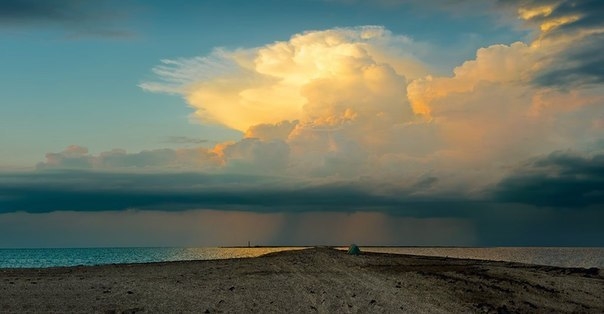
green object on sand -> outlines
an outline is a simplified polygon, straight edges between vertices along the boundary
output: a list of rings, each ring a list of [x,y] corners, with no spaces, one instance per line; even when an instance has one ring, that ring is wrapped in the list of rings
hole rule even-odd
[[[351,244],[348,249],[347,254],[352,255],[360,255],[361,253],[360,248],[355,244]]]

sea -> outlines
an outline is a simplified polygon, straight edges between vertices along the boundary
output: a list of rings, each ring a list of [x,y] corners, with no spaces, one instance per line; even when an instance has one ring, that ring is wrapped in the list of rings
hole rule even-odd
[[[24,249],[0,249],[0,268],[41,268],[88,265],[161,262],[172,261],[205,260],[254,257],[270,253],[289,250],[304,249],[304,247],[219,247],[186,248],[54,248]],[[604,268],[604,248],[548,247],[492,247],[488,248],[448,247],[361,247],[361,251],[432,256],[444,256],[458,258],[505,261],[565,267]],[[345,251],[345,246],[338,248]]]
[[[596,247],[592,248],[584,247],[490,247],[486,248],[468,247],[367,247],[364,251],[383,253],[404,254],[430,256],[435,256],[470,259],[501,261],[516,262],[530,264],[566,267],[578,267],[589,268],[593,267],[604,268],[604,247]]]

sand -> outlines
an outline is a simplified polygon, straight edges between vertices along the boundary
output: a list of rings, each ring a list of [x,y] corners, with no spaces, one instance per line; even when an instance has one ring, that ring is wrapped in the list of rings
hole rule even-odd
[[[579,312],[604,313],[604,277],[599,269],[565,268],[461,259],[368,253],[355,257],[329,248],[314,248],[306,250],[275,253],[255,258],[218,260],[35,269],[0,269],[0,312],[96,312],[101,313],[182,312],[208,313],[221,312],[301,312],[305,313],[360,312],[424,312],[428,313],[475,312],[503,313],[510,312]]]

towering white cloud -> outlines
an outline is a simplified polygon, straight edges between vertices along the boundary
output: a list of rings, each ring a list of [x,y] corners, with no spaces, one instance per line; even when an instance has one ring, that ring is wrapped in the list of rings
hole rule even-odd
[[[564,2],[515,2],[517,17],[536,28],[535,40],[495,45],[478,49],[475,58],[455,67],[451,76],[431,76],[427,66],[421,62],[420,45],[406,37],[394,35],[382,27],[370,26],[312,31],[294,35],[287,41],[275,42],[261,47],[233,50],[217,49],[209,56],[190,59],[166,60],[154,69],[161,81],[141,84],[144,89],[156,92],[170,92],[182,95],[200,119],[217,123],[245,132],[246,139],[238,143],[221,144],[213,150],[222,158],[223,169],[267,169],[273,164],[275,172],[296,176],[326,176],[415,182],[426,175],[439,177],[436,186],[454,189],[462,182],[471,182],[478,187],[498,179],[508,166],[528,157],[562,149],[585,149],[592,146],[602,134],[600,126],[604,96],[597,88],[597,79],[579,77],[586,72],[576,72],[574,83],[590,83],[572,91],[562,86],[574,77],[568,74],[561,80],[551,76],[565,68],[556,61],[567,62],[575,46],[585,48],[599,31],[599,26],[582,21],[585,16],[574,11]]]
[[[217,49],[210,56],[185,60],[164,60],[162,65],[154,69],[163,82],[141,84],[148,91],[179,92],[196,111],[196,116],[205,121],[213,121],[246,132],[249,127],[261,124],[274,124],[286,120],[300,120],[309,124],[336,127],[348,121],[368,115],[380,115],[385,119],[408,120],[412,117],[405,96],[405,87],[407,80],[425,74],[424,66],[413,56],[414,44],[409,38],[393,35],[383,27],[367,26],[355,28],[339,28],[322,31],[313,31],[292,36],[289,41],[277,42],[261,47],[231,51]]]
[[[430,132],[418,130],[417,123],[421,121],[411,107],[406,94],[409,81],[427,74],[426,67],[415,55],[423,48],[407,37],[394,35],[382,27],[366,26],[351,28],[339,28],[322,31],[312,31],[292,36],[289,41],[277,42],[261,47],[231,51],[220,49],[208,56],[186,60],[165,60],[163,65],[154,69],[163,82],[141,84],[148,91],[180,93],[196,111],[195,115],[203,120],[221,124],[246,132],[247,138],[256,138],[260,141],[221,145],[219,151],[227,153],[268,141],[283,141],[289,149],[276,152],[286,154],[287,160],[278,162],[286,173],[295,174],[358,176],[369,170],[366,163],[369,157],[375,159],[386,153],[407,151],[413,154],[414,148],[406,145],[418,143],[423,153],[433,140],[410,139],[405,133],[410,130],[409,135],[431,136]],[[242,162],[240,157],[224,159],[233,161]]]
[[[256,236],[264,243],[316,243],[326,239],[382,244],[390,239],[400,239],[390,244],[472,244],[486,236],[482,243],[526,243],[527,237],[539,245],[561,242],[600,245],[601,218],[604,135],[604,93],[602,0],[505,0],[517,20],[534,29],[533,39],[478,48],[474,57],[454,67],[449,75],[434,75],[422,61],[422,45],[377,26],[339,28],[296,34],[287,40],[247,49],[215,49],[210,55],[187,59],[164,60],[154,69],[159,81],[140,84],[145,90],[181,95],[201,121],[221,124],[243,132],[243,139],[207,147],[156,150],[131,153],[117,149],[94,155],[81,146],[70,146],[61,152],[48,154],[38,169],[93,169],[127,173],[114,173],[42,171],[33,176],[3,178],[0,200],[8,211],[84,210],[99,211],[135,208],[143,210],[101,214],[107,221],[124,220],[122,230],[160,229],[167,224],[177,229],[165,229],[164,235],[191,236],[191,245],[238,244]],[[4,215],[7,235],[20,233],[7,227],[22,225],[23,213]],[[58,213],[45,215],[43,219],[79,220],[88,215]],[[202,212],[147,212],[152,209],[177,210],[201,208]],[[175,138],[181,144],[204,144],[200,140]],[[146,236],[128,245],[147,245]],[[35,228],[47,228],[41,219]],[[169,170],[159,176],[147,173]],[[545,218],[542,229],[533,228]],[[567,215],[572,208],[580,214]],[[251,211],[226,213],[222,210]]]
[[[461,162],[469,163],[480,169],[508,165],[528,156],[548,153],[557,149],[585,149],[595,143],[602,133],[594,128],[596,118],[603,115],[604,94],[598,81],[597,74],[602,63],[591,70],[586,69],[587,65],[600,58],[598,53],[591,52],[594,36],[602,31],[601,23],[593,23],[591,7],[596,11],[602,10],[598,5],[585,3],[576,6],[568,1],[510,1],[516,8],[517,18],[535,27],[535,39],[528,43],[518,42],[508,45],[495,45],[478,49],[474,60],[470,60],[455,68],[451,77],[428,77],[412,81],[408,87],[409,98],[416,111],[422,111],[440,127],[446,148]],[[578,52],[585,53],[585,59],[575,59]]]

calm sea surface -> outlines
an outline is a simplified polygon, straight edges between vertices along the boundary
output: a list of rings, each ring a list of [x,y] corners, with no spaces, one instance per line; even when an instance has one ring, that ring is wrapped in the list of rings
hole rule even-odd
[[[456,258],[461,258],[516,262],[532,264],[568,267],[583,267],[588,268],[593,267],[604,268],[604,248],[595,248],[553,247],[504,247],[482,248],[470,248],[412,247],[362,247],[361,250],[374,252],[433,256],[446,256]]]
[[[302,249],[298,247],[258,248],[209,248],[80,248],[58,249],[0,249],[0,268],[48,267],[124,263],[138,263],[168,261],[199,260],[253,257],[269,253],[287,250]],[[367,247],[361,247],[362,251],[435,256],[446,256],[450,257],[508,261],[545,265],[569,267],[593,267],[604,268],[604,248],[539,248],[530,247],[508,248],[449,248]]]
[[[141,263],[170,261],[203,260],[254,257],[269,253],[287,250],[302,249],[301,247],[255,248],[227,248],[205,247],[203,248],[72,248],[32,249],[0,249],[0,268],[31,268],[65,266],[90,265],[129,263]]]

